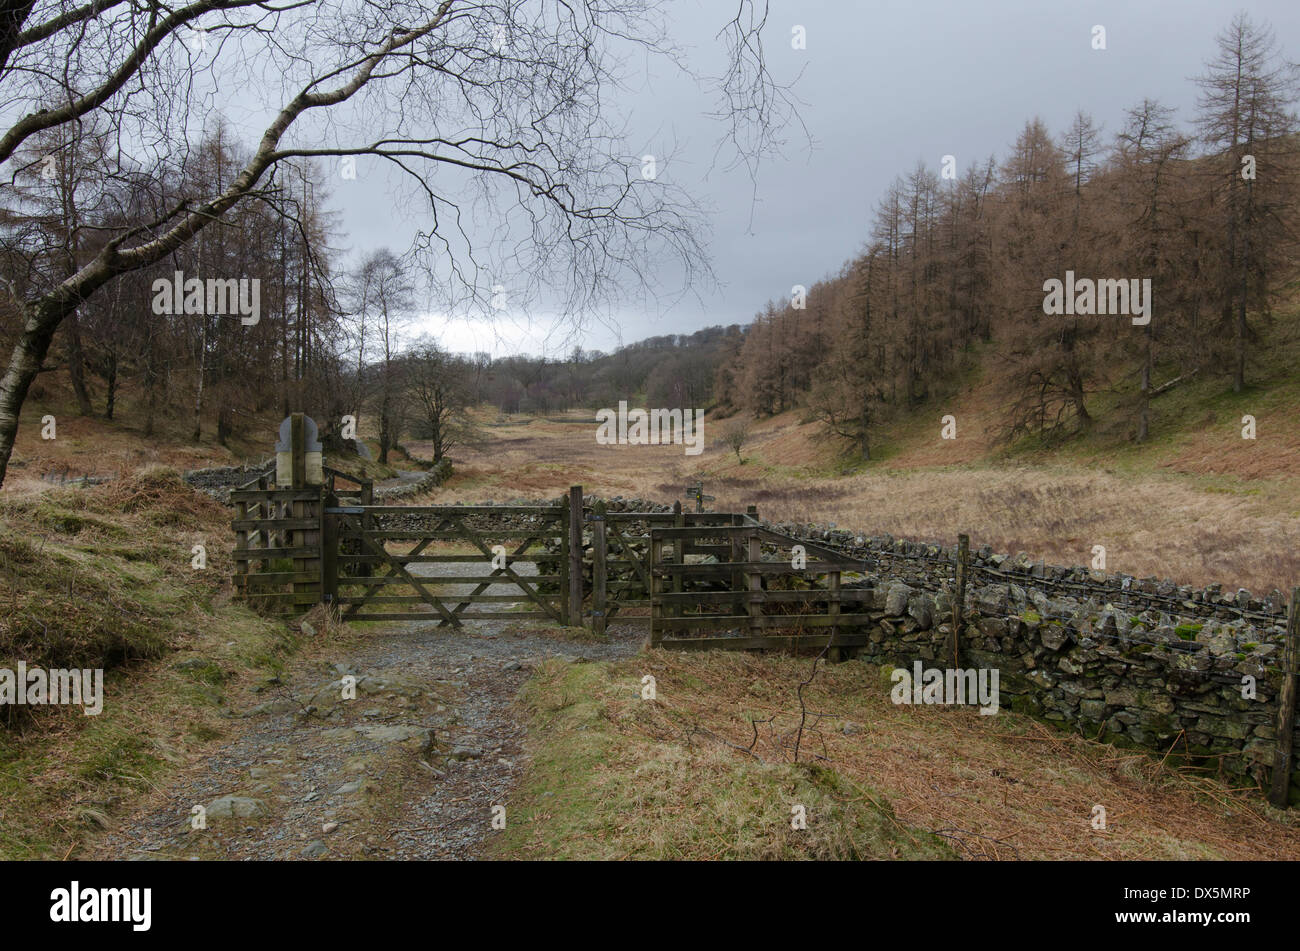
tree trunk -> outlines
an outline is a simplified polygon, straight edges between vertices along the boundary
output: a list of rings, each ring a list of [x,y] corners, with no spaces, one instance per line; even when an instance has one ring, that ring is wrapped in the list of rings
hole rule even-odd
[[[869,440],[870,424],[870,415],[864,401],[859,419],[860,438],[859,436],[860,455],[863,461],[871,461]]]
[[[218,408],[217,430],[216,437],[219,445],[225,448],[232,429],[231,418],[231,413],[229,407],[223,402]]]
[[[146,392],[146,398],[144,435],[150,437],[154,435],[159,377],[153,362],[154,358],[153,343],[151,338],[146,358],[146,363],[144,377],[144,384]]]
[[[1245,382],[1247,319],[1248,263],[1249,263],[1248,244],[1244,239],[1241,268],[1241,279],[1238,294],[1235,341],[1235,360],[1233,390],[1235,394],[1244,391]]]
[[[192,440],[197,444],[201,439],[201,415],[205,375],[207,332],[207,319],[205,315],[201,317],[202,327],[197,373],[198,377],[194,407],[194,425],[192,433]]]
[[[112,420],[114,415],[117,380],[117,359],[116,354],[110,353],[105,358],[106,397],[105,416],[106,420]]]
[[[93,416],[93,408],[86,385],[84,367],[85,359],[80,336],[80,330],[78,318],[74,310],[66,317],[68,352],[68,367],[71,384],[78,405],[79,415],[84,416]]]
[[[75,308],[77,302],[53,295],[37,302],[25,304],[23,310],[23,329],[14,346],[9,364],[0,382],[0,484],[3,483],[16,438],[21,408],[31,384],[39,371],[50,346],[54,334],[61,321]]]

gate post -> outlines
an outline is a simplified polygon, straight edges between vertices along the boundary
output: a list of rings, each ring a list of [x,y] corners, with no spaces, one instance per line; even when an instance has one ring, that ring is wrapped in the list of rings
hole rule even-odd
[[[569,611],[569,626],[584,626],[583,595],[583,486],[570,486],[568,500],[568,567]]]
[[[290,584],[293,595],[290,599],[294,613],[303,605],[324,600],[322,586],[324,567],[323,548],[324,496],[320,444],[315,440],[316,424],[301,412],[291,414],[281,424],[277,446],[277,485],[284,486],[279,476],[287,476],[289,488],[296,491],[316,490],[316,498],[294,498],[289,503],[289,516],[300,522],[316,520],[316,529],[296,527],[285,531],[292,547],[302,550],[292,556],[294,579]],[[286,471],[280,472],[281,457],[287,454]],[[306,595],[310,600],[300,599],[298,595]]]
[[[1279,695],[1276,725],[1276,743],[1271,785],[1270,800],[1275,807],[1286,808],[1289,801],[1295,722],[1297,675],[1297,656],[1300,652],[1300,587],[1292,587],[1282,661],[1283,677],[1282,688]]]
[[[757,531],[751,530],[748,534],[746,544],[746,560],[750,563],[746,570],[748,582],[747,591],[749,622],[751,636],[758,636],[761,632],[760,619],[763,613],[762,576],[757,569],[757,565],[761,560],[761,541]]]
[[[558,527],[560,551],[556,569],[558,577],[558,584],[561,618],[565,627],[572,626],[572,613],[570,603],[569,568],[569,547],[570,543],[569,524],[570,498],[566,495],[561,498],[561,513]]]
[[[659,596],[664,587],[659,569],[663,561],[663,541],[651,523],[650,530],[651,539],[649,558],[651,614],[650,648],[659,647],[662,638],[662,629],[661,620],[665,615]]]
[[[305,417],[303,413],[293,413],[290,417],[291,487],[296,490],[304,488],[307,482],[306,471],[306,444]]]
[[[604,636],[606,627],[607,575],[607,561],[606,506],[604,500],[598,500],[593,505],[593,512],[591,516],[593,543],[593,595],[592,628],[594,635]]]
[[[339,542],[338,515],[328,513],[326,509],[339,506],[338,498],[332,491],[325,495],[321,509],[321,528],[320,532],[321,546],[321,573],[320,602],[335,606],[338,596],[338,550]]]
[[[730,575],[729,586],[731,591],[737,595],[731,603],[730,609],[733,616],[740,616],[747,611],[747,600],[741,594],[744,584],[744,573],[738,568],[733,568]],[[729,537],[729,559],[734,564],[744,560],[744,546],[740,532],[733,531]],[[739,513],[732,513],[731,525],[733,529],[743,527],[744,519]]]
[[[953,608],[953,654],[954,668],[960,668],[960,651],[961,627],[964,621],[964,605],[969,573],[969,536],[963,533],[958,535],[958,544],[956,570],[956,581]]]
[[[679,532],[673,540],[673,553],[672,564],[679,566],[684,564],[685,539],[683,534]],[[673,526],[679,530],[685,527],[685,519],[680,500],[674,502],[673,512],[674,516]],[[682,571],[673,572],[670,588],[673,593],[679,594],[684,591]],[[667,617],[680,617],[684,612],[681,604],[677,603],[669,607],[665,613]]]
[[[834,622],[838,617],[841,611],[841,573],[838,569],[828,575],[828,612],[832,619],[830,638],[828,642],[828,663],[839,663],[842,659],[842,649],[836,644],[839,628]]]

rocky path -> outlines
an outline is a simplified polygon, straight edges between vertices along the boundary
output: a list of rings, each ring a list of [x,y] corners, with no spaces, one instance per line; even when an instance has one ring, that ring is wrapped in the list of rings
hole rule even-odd
[[[524,728],[513,700],[538,663],[551,656],[578,662],[635,654],[644,635],[637,627],[611,628],[608,642],[579,642],[548,636],[531,626],[504,621],[470,621],[463,629],[439,628],[436,622],[410,622],[373,630],[347,656],[301,659],[256,694],[229,698],[235,709],[225,743],[209,759],[185,768],[141,799],[135,812],[102,838],[91,858],[236,859],[363,858],[382,859],[474,859],[492,833],[493,806],[509,806],[510,792],[524,769]],[[508,593],[517,589],[501,585],[490,593]],[[450,584],[447,594],[468,588]]]

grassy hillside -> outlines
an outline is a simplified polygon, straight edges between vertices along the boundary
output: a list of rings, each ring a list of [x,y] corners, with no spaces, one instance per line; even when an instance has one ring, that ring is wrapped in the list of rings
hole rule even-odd
[[[229,600],[228,511],[182,484],[175,470],[156,467],[117,484],[5,497],[0,505],[0,665],[12,670],[20,659],[32,667],[105,668],[103,713],[89,717],[79,708],[5,706],[0,739],[0,859],[76,856],[86,835],[107,826],[132,795],[174,765],[204,755],[222,736],[226,692],[236,685],[273,675],[296,636],[280,623],[261,618]],[[208,568],[192,569],[193,545],[207,546]]]

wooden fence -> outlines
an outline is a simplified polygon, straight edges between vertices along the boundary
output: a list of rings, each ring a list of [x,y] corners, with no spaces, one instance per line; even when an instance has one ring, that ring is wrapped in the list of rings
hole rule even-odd
[[[742,525],[680,526],[651,529],[651,646],[683,650],[829,647],[832,659],[839,659],[841,648],[861,646],[868,642],[866,630],[853,630],[872,621],[871,615],[859,609],[874,596],[870,588],[843,588],[842,581],[845,572],[862,573],[862,563],[835,551],[764,529],[747,516]],[[777,552],[765,560],[764,545]]]
[[[581,487],[573,487],[560,506],[374,506],[371,481],[324,466],[325,485],[282,489],[263,477],[232,491],[236,593],[263,611],[281,614],[300,613],[316,603],[336,604],[344,618],[359,620],[437,620],[443,626],[470,619],[539,617],[603,633],[611,616],[648,609],[652,643],[679,649],[791,646],[793,640],[769,632],[779,627],[830,628],[837,648],[862,642],[851,629],[863,619],[852,608],[867,596],[860,589],[841,590],[841,572],[862,570],[862,565],[831,549],[800,542],[815,559],[799,570],[784,561],[760,561],[761,546],[789,549],[797,541],[758,526],[754,508],[745,513],[684,512],[679,502],[672,512],[609,512],[600,499],[585,507]],[[501,565],[478,573],[431,576],[411,572],[409,565],[434,563],[471,566],[492,563],[495,544],[511,542]],[[533,612],[468,611],[475,605],[532,601]],[[468,552],[427,554],[434,542],[466,542]],[[502,528],[491,520],[530,518],[527,528]],[[448,584],[473,588],[460,594],[439,593]],[[386,524],[394,516],[406,521],[396,528]]]
[[[604,502],[597,500],[585,520],[590,527],[592,626],[598,633],[603,632],[610,617],[630,609],[646,609],[652,607],[651,549],[654,528],[729,526],[744,524],[747,516],[739,513],[684,512],[678,502],[672,512],[609,512]],[[713,554],[713,549],[688,546],[691,554]]]

